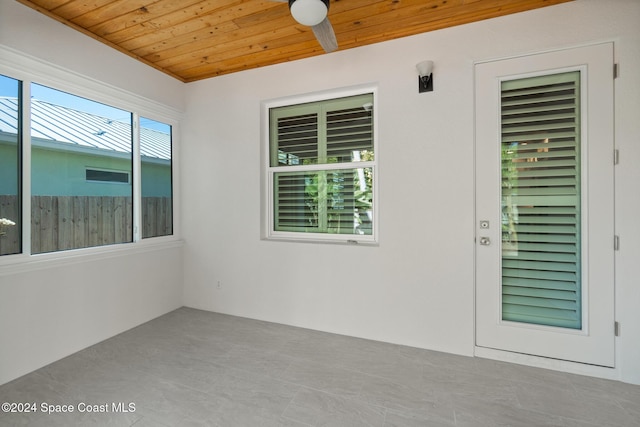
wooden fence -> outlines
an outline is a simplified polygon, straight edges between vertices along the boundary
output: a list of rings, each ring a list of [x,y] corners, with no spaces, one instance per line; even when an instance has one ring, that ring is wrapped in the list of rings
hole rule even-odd
[[[96,196],[33,196],[31,200],[31,254],[120,243],[131,242],[133,234],[132,197]],[[147,197],[142,199],[142,234],[143,238],[172,234],[172,217],[171,198]],[[19,225],[4,228],[6,234],[0,238],[0,255],[16,253],[20,252],[19,233]],[[17,223],[20,216],[16,196],[0,196],[0,218],[8,218]]]

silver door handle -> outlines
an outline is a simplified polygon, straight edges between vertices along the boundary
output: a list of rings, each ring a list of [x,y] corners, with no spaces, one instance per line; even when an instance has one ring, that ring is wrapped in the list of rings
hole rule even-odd
[[[480,237],[479,243],[484,246],[488,246],[492,243],[491,242],[489,237]]]

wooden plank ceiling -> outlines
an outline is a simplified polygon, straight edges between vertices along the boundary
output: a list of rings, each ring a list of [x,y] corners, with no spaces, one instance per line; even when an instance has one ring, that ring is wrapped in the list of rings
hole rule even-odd
[[[216,76],[293,60],[324,54],[310,28],[300,25],[290,16],[287,4],[268,0],[16,0],[184,82],[189,82]],[[343,50],[402,37],[566,2],[572,0],[331,0],[329,16],[338,40],[339,50]]]

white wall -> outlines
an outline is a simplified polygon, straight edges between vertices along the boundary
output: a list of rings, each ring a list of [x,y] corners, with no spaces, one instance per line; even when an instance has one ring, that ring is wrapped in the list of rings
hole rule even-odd
[[[50,262],[45,265],[33,265],[13,274],[0,274],[0,343],[0,384],[6,382],[182,306],[181,274],[181,245],[172,247],[146,251],[133,251],[80,257],[70,262]]]
[[[623,160],[617,168],[617,227],[623,246],[617,254],[616,312],[623,334],[616,340],[617,367],[611,376],[640,384],[640,288],[637,277],[637,261],[640,257],[640,231],[636,220],[640,202],[637,184],[640,180],[640,147],[640,98],[640,54],[640,2],[633,0],[580,0],[570,3],[375,45],[187,84],[187,112],[183,135],[184,176],[185,304],[194,307],[299,326],[466,355],[474,354],[474,158],[473,63],[478,61],[613,40],[622,72],[616,83],[616,136]],[[371,82],[379,87],[380,246],[366,247],[260,241],[260,102],[271,99],[355,85]],[[435,61],[433,93],[418,94],[414,64],[427,58]]]
[[[182,247],[180,242],[165,242],[161,244],[122,245],[67,252],[53,260],[49,254],[28,259],[22,256],[3,256],[0,262],[0,375],[1,384],[170,311],[182,305]],[[20,55],[31,65],[24,72],[70,84],[80,90],[84,85],[94,95],[103,94],[116,102],[142,102],[149,110],[159,109],[170,113],[184,109],[184,85],[16,2],[1,0],[0,5],[0,74],[21,67]],[[48,61],[40,68],[37,61]]]

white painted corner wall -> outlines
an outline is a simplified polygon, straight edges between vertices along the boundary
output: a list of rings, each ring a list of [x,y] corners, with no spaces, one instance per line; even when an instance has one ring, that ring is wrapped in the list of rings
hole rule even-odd
[[[379,44],[192,83],[186,86],[186,118],[183,128],[183,183],[185,255],[184,299],[187,306],[372,339],[466,355],[474,355],[474,104],[473,67],[476,62],[613,40],[621,72],[616,84],[616,136],[622,159],[615,172],[618,198],[616,225],[622,244],[617,259],[616,311],[623,333],[616,340],[617,367],[609,376],[640,384],[640,289],[636,265],[640,255],[640,231],[638,227],[640,162],[640,74],[634,71],[640,69],[640,3],[634,0],[578,1]],[[371,83],[378,88],[380,245],[375,247],[260,241],[261,177],[261,105],[263,101]],[[434,92],[418,94],[415,64],[428,58],[434,61]]]
[[[130,251],[90,256],[85,255],[73,261],[60,263],[50,262],[45,265],[32,266],[30,270],[8,274],[0,274],[0,338],[0,384],[4,383],[178,308],[182,306],[182,245],[142,251]]]
[[[27,260],[21,255],[2,257],[0,270],[0,385],[11,380],[182,306],[182,243],[176,241],[160,244],[119,245],[67,252],[52,260],[50,254],[37,255]],[[173,112],[184,110],[184,85],[112,49],[14,1],[0,0],[0,74],[15,65],[14,59],[23,55],[29,66],[26,72],[70,84],[79,89],[86,85],[92,94],[99,94],[101,86],[105,96],[117,102],[143,101],[147,107]],[[39,69],[38,62],[42,62],[43,68]]]

